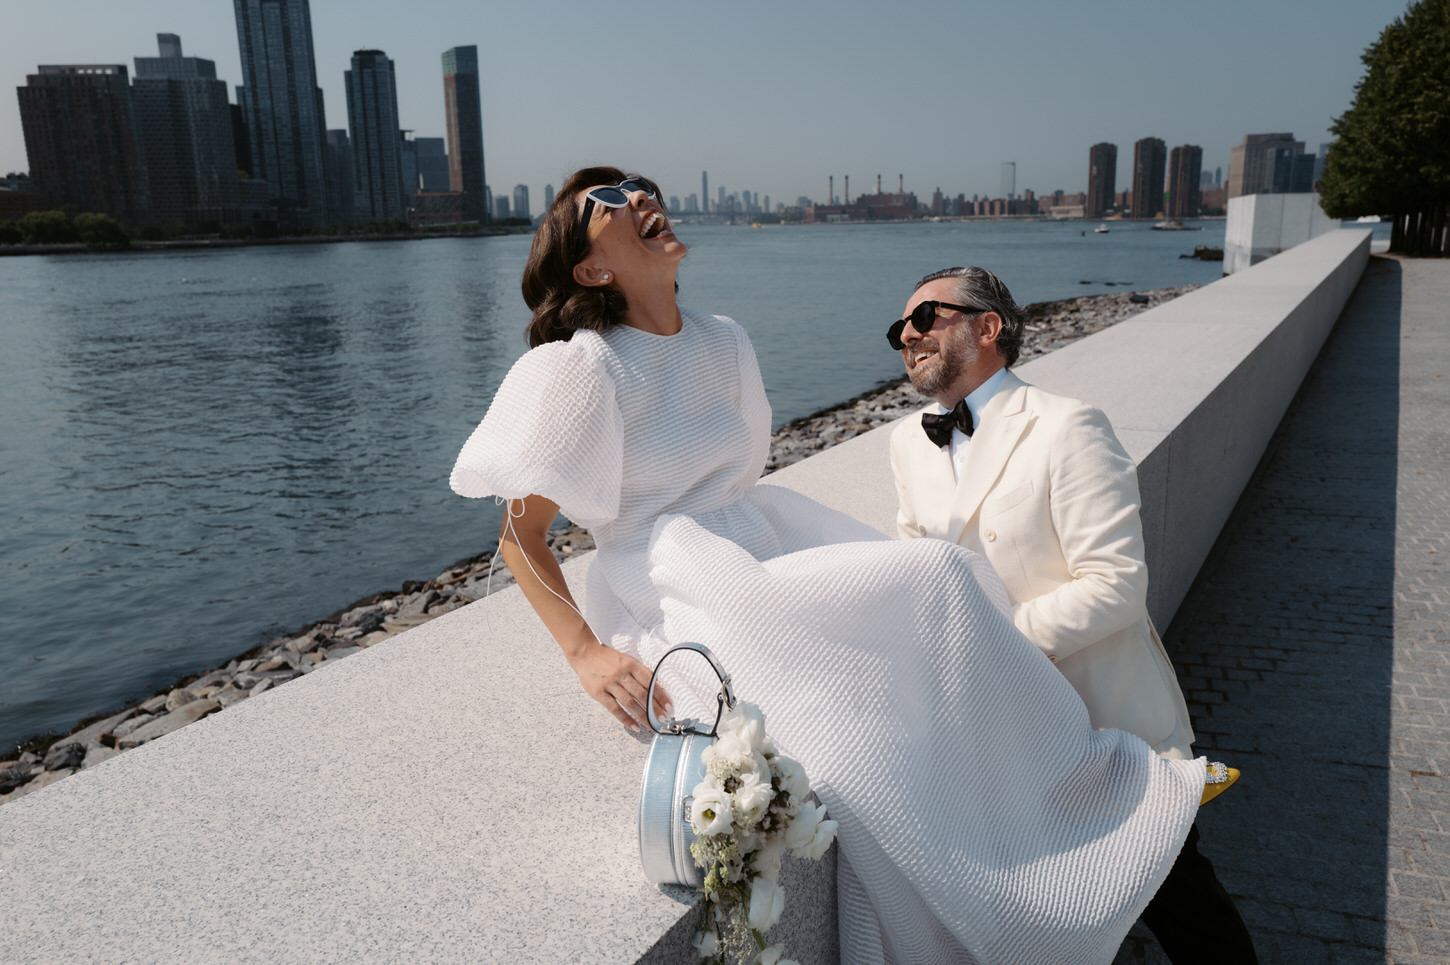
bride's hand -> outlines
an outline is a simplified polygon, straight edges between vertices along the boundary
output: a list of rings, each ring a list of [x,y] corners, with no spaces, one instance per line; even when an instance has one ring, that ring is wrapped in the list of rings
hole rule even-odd
[[[600,703],[624,725],[636,733],[647,721],[645,703],[651,676],[649,668],[630,655],[595,642],[569,661],[587,693]],[[669,713],[669,699],[662,686],[656,686],[654,697],[656,716],[663,717]]]

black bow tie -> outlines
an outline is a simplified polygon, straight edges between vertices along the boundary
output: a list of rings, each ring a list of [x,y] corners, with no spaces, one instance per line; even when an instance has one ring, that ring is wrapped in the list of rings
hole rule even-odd
[[[970,438],[974,429],[972,417],[964,398],[947,412],[942,414],[927,412],[922,413],[921,424],[924,431],[934,445],[945,446],[951,442],[953,428],[957,428]]]

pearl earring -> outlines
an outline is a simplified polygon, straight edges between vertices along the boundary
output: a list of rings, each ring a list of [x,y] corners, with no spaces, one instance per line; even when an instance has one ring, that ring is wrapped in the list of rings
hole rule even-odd
[[[605,272],[602,277],[604,281],[608,281],[611,277],[609,273]]]

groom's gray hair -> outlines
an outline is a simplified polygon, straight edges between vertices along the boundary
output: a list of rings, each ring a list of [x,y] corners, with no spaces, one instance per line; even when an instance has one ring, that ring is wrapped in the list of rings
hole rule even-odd
[[[970,266],[943,269],[926,275],[916,284],[916,290],[930,282],[944,278],[956,279],[953,297],[957,303],[997,313],[1002,321],[1002,329],[995,344],[1007,367],[1014,365],[1020,353],[1024,338],[1025,316],[1006,286],[994,272],[978,267]]]

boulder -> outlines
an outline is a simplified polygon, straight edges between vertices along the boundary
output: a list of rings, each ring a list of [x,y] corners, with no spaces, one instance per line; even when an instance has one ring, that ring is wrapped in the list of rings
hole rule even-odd
[[[111,732],[117,726],[138,712],[136,708],[129,708],[117,714],[91,724],[71,735],[68,739],[86,746],[100,746],[100,739],[102,734]]]
[[[39,771],[33,764],[18,762],[10,762],[10,766],[0,770],[0,795],[6,794],[30,782]]]
[[[83,744],[75,742],[66,743],[53,745],[47,753],[43,762],[44,769],[48,771],[79,768],[87,750]]]
[[[108,743],[105,739],[105,734],[100,742],[108,746],[116,746],[118,740],[156,719],[156,715],[149,713],[143,713],[124,722],[116,727],[109,735],[114,739]]]
[[[120,753],[119,749],[97,745],[89,748],[81,765],[82,769],[92,767]]]
[[[170,733],[211,713],[221,709],[220,703],[212,698],[195,700],[164,716],[136,729],[120,739],[118,747],[123,750],[134,747]]]
[[[167,695],[164,705],[165,710],[169,713],[195,700],[198,696],[187,688],[176,688]]]

